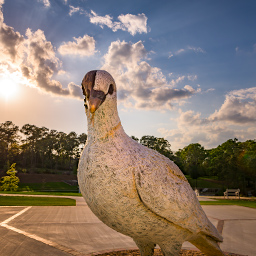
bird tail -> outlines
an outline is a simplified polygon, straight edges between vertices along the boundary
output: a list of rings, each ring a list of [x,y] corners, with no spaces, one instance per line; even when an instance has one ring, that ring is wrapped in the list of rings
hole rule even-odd
[[[216,241],[214,238],[201,233],[196,238],[196,239],[188,241],[190,242],[203,252],[205,254],[208,256],[223,256],[225,255],[220,248],[218,244],[220,241]]]

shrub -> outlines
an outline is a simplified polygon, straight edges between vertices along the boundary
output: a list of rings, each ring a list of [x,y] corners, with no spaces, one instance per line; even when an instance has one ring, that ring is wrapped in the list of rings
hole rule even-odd
[[[2,186],[0,188],[4,191],[17,191],[18,187],[19,179],[16,175],[17,171],[15,169],[16,163],[13,163],[10,168],[6,173],[9,176],[5,176],[1,178],[1,182]]]

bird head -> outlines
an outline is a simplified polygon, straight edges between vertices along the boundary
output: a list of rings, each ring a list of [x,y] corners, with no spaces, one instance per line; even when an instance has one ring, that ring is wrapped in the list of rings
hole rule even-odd
[[[94,71],[89,71],[84,77],[82,81],[82,87],[83,93],[85,97],[84,102],[85,100],[85,107],[92,113],[94,113],[100,106],[105,100],[108,95],[112,95],[116,93],[116,86],[115,82],[113,78],[108,72],[101,70],[92,70]]]

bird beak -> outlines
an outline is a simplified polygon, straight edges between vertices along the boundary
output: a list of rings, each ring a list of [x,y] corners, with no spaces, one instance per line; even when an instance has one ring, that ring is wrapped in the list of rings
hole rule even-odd
[[[90,97],[89,98],[89,111],[92,113],[94,113],[104,101],[106,97],[105,93],[101,91],[92,90],[91,93]]]
[[[91,113],[94,113],[98,108],[101,104],[102,103],[100,99],[98,98],[92,98],[92,96],[89,100],[89,109]]]

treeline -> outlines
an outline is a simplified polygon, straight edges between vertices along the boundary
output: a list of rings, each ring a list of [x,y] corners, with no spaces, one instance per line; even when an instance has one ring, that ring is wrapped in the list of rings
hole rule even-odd
[[[217,147],[212,149],[206,150],[203,146],[198,143],[193,143],[174,153],[171,151],[169,142],[162,138],[157,138],[153,136],[143,136],[140,141],[140,143],[151,148],[156,150],[165,155],[175,162],[180,168],[184,174],[190,175],[191,178],[195,179],[207,176],[210,178],[214,177],[223,182],[222,184],[227,188],[240,188],[245,195],[250,189],[255,195],[256,189],[256,140],[248,140],[244,142],[240,142],[236,139],[230,139]]]
[[[76,171],[77,166],[80,154],[82,149],[85,144],[87,137],[85,133],[78,135],[74,132],[67,133],[51,130],[45,127],[38,127],[34,125],[27,124],[23,125],[21,129],[10,121],[5,122],[0,124],[0,168],[7,170],[12,163],[16,163],[18,168],[24,171],[29,170],[33,171],[39,168],[43,168],[46,170],[57,170]]]
[[[230,139],[217,147],[209,150],[205,150],[204,147],[197,143],[191,144],[176,152],[175,157],[175,161],[184,173],[189,174],[192,178],[196,179],[201,176],[217,176],[217,180],[223,181],[226,188],[240,188],[243,194],[247,194],[248,190],[254,195],[256,191],[256,140],[248,140],[244,142],[240,142],[236,139]]]
[[[240,142],[236,139],[230,139],[215,148],[208,150],[198,143],[191,144],[173,153],[169,142],[163,138],[159,138],[152,136],[143,136],[140,140],[132,135],[132,138],[142,144],[159,152],[174,161],[180,168],[184,174],[190,175],[191,178],[196,179],[203,176],[216,177],[220,181],[222,181],[227,188],[239,188],[244,192],[249,190],[256,191],[256,140],[248,140],[244,142]],[[8,164],[17,163],[17,167],[30,169],[37,168],[45,168],[59,170],[76,171],[80,154],[86,142],[87,136],[85,133],[78,135],[74,132],[66,133],[46,128],[28,124],[24,125],[21,129],[10,121],[0,124],[0,168],[7,170]]]

